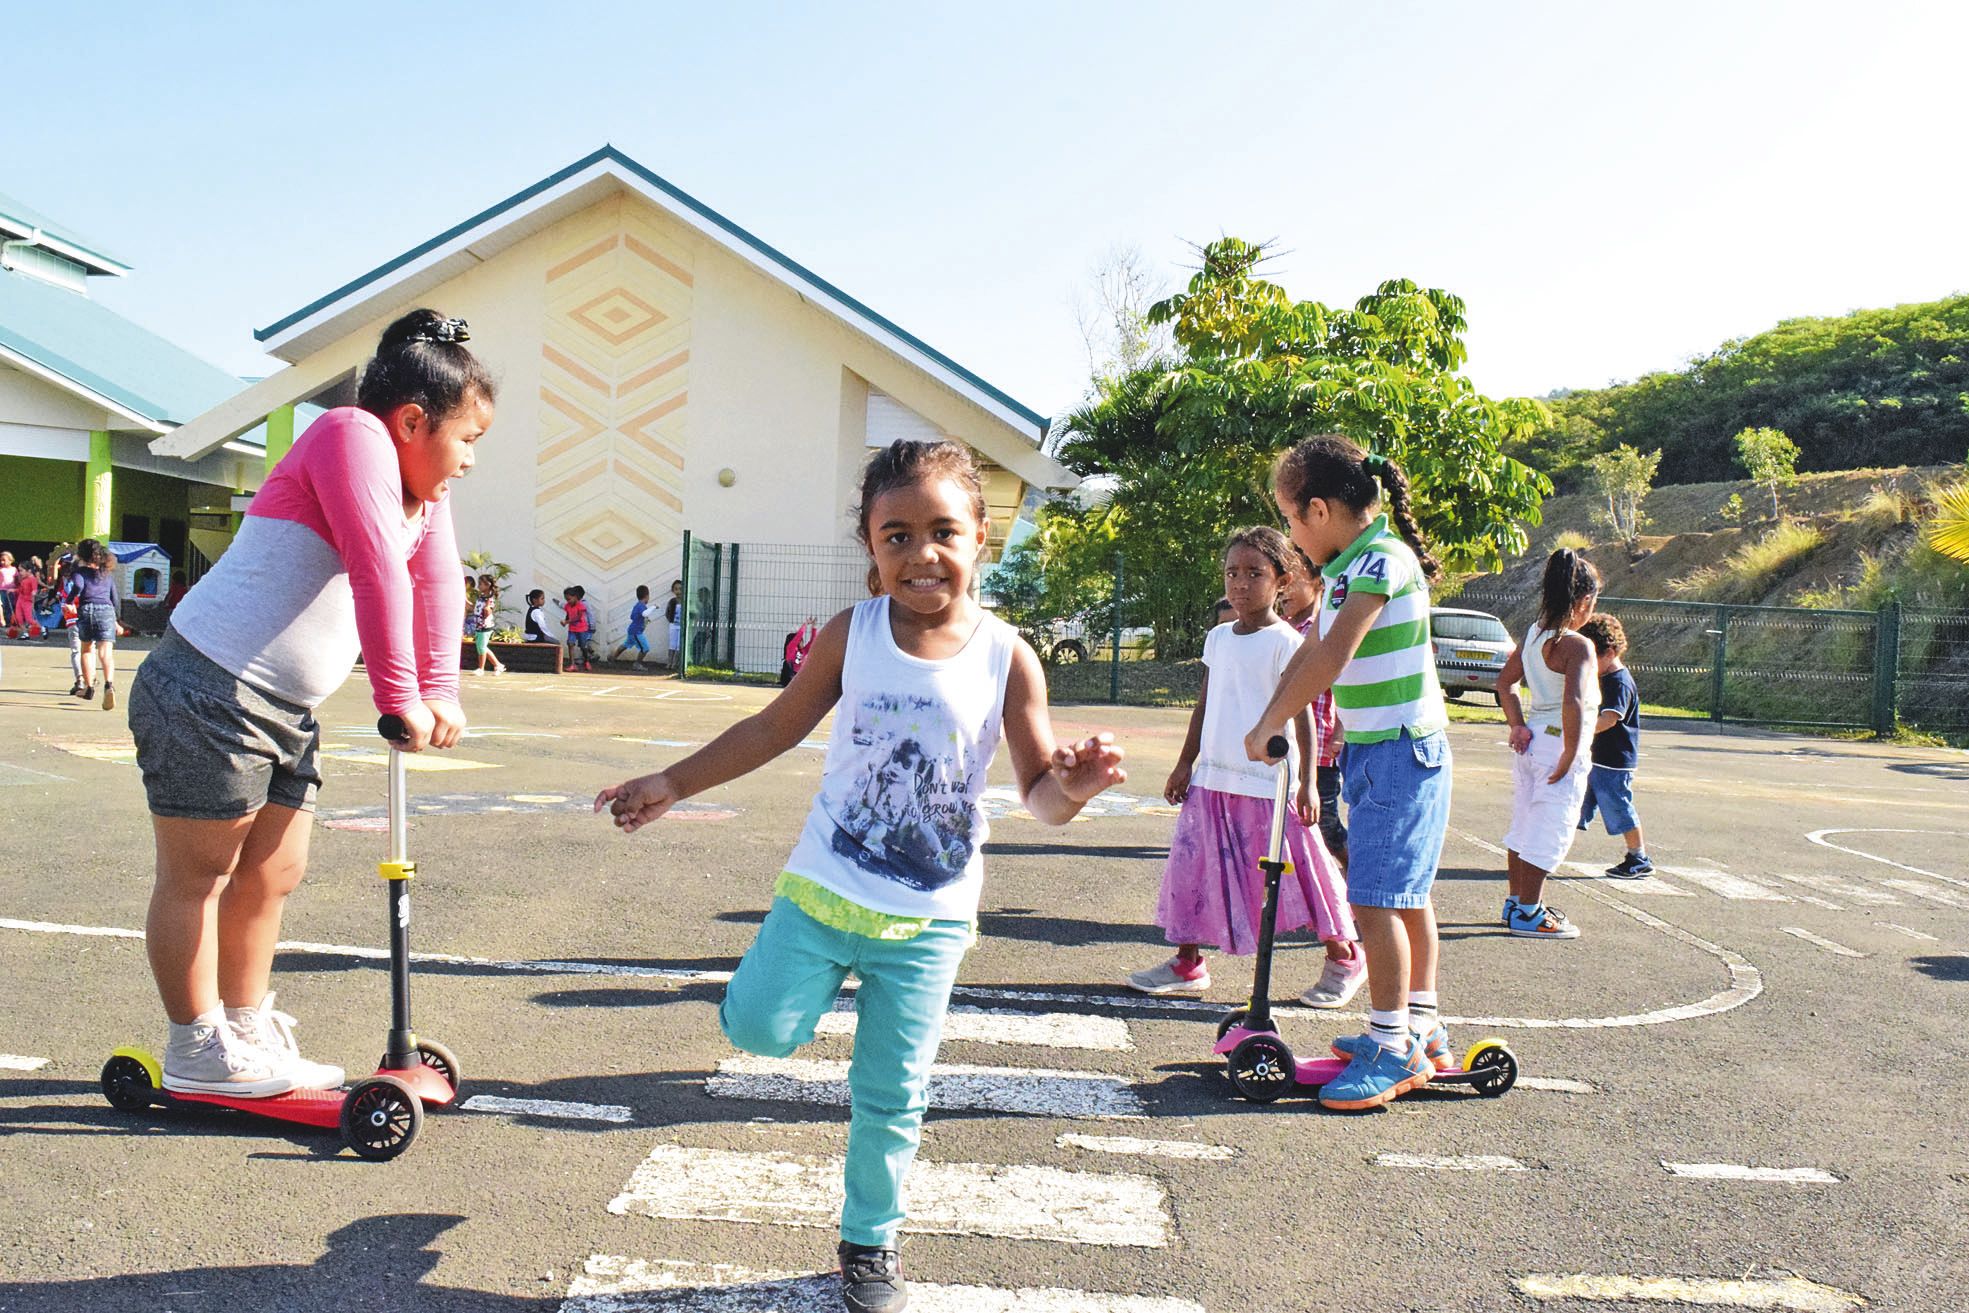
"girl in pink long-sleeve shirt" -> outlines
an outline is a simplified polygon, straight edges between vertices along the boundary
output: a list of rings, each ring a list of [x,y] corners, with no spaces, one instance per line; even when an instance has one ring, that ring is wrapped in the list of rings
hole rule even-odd
[[[390,325],[361,377],[357,406],[331,410],[310,426],[258,491],[230,548],[174,610],[166,636],[138,668],[128,712],[153,819],[158,862],[146,933],[151,966],[172,1030],[161,1068],[166,1089],[253,1097],[342,1084],[342,1069],[301,1059],[287,1015],[274,1011],[268,980],[284,902],[304,874],[318,770],[319,729],[312,711],[344,682],[361,654],[377,710],[403,718],[408,751],[454,746],[466,724],[459,705],[457,619],[464,601],[448,499],[449,481],[472,468],[474,445],[492,421],[495,389],[489,374],[467,348],[464,322],[419,309]]]

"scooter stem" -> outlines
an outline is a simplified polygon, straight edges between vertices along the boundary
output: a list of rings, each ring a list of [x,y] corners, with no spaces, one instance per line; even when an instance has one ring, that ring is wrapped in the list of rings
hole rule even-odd
[[[406,731],[400,718],[387,715],[378,721],[378,731],[389,743],[387,819],[388,831],[388,858],[379,868],[388,888],[392,1019],[382,1068],[389,1070],[409,1070],[420,1063],[410,1016],[408,927],[410,918],[409,884],[416,867],[407,857],[407,790],[405,765],[399,743]]]
[[[1283,872],[1286,868],[1284,839],[1290,784],[1289,744],[1282,736],[1274,736],[1268,743],[1268,753],[1278,758],[1277,782],[1266,858],[1258,863],[1265,876],[1265,896],[1254,968],[1252,996],[1247,1011],[1246,1027],[1253,1030],[1273,1030],[1270,1009],[1270,984],[1279,897]]]

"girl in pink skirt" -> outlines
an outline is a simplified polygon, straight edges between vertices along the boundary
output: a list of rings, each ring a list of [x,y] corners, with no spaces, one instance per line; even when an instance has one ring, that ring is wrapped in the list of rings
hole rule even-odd
[[[1210,944],[1234,955],[1249,955],[1257,946],[1265,883],[1257,862],[1266,854],[1277,768],[1246,758],[1242,736],[1268,704],[1302,636],[1274,610],[1290,568],[1291,547],[1283,535],[1270,527],[1234,531],[1226,545],[1223,580],[1235,619],[1212,630],[1204,645],[1204,680],[1181,754],[1165,788],[1165,799],[1181,806],[1155,918],[1178,953],[1169,960],[1126,977],[1131,988],[1152,995],[1203,995],[1211,985],[1201,946]],[[1312,827],[1318,815],[1311,784],[1300,764],[1317,759],[1310,717],[1304,712],[1294,719],[1296,744],[1290,760],[1295,804],[1288,812],[1285,843],[1291,868],[1282,881],[1277,928],[1282,932],[1310,926],[1326,944],[1329,961],[1348,961],[1357,937],[1340,871]]]

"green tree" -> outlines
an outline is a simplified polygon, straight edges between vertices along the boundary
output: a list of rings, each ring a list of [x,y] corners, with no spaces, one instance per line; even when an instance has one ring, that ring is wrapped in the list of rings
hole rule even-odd
[[[1955,483],[1937,495],[1937,510],[1923,531],[1923,540],[1929,548],[1938,554],[1960,562],[1969,563],[1969,481]]]
[[[1783,431],[1768,426],[1742,429],[1734,438],[1739,463],[1753,481],[1767,488],[1771,498],[1773,520],[1780,517],[1779,489],[1795,481],[1799,449]]]
[[[1595,490],[1607,500],[1603,518],[1611,530],[1631,551],[1636,545],[1640,530],[1647,520],[1642,508],[1663,456],[1659,450],[1645,455],[1624,444],[1611,451],[1594,456],[1588,463]]]

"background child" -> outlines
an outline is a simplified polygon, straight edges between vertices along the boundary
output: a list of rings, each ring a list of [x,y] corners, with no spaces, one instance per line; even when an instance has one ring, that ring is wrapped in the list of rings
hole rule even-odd
[[[1274,496],[1296,543],[1323,571],[1327,585],[1317,624],[1319,641],[1302,645],[1244,746],[1250,760],[1266,760],[1270,738],[1329,687],[1348,740],[1342,757],[1350,825],[1347,889],[1366,957],[1371,1008],[1367,1035],[1334,1041],[1334,1052],[1351,1060],[1341,1074],[1322,1088],[1320,1102],[1329,1109],[1356,1110],[1381,1105],[1419,1086],[1454,1062],[1438,1013],[1436,921],[1431,893],[1450,812],[1451,774],[1446,711],[1434,669],[1428,584],[1439,572],[1413,519],[1408,481],[1398,465],[1340,436],[1306,438],[1281,457],[1274,474]],[[1377,516],[1385,489],[1387,510]]]
[[[489,669],[494,675],[506,673],[506,668],[491,651],[490,643],[497,624],[499,591],[495,577],[490,574],[481,574],[470,600],[472,607],[472,637],[478,664],[475,674],[484,674]]]
[[[619,660],[623,653],[633,649],[638,653],[632,664],[635,669],[641,669],[649,650],[649,645],[645,633],[649,608],[650,588],[646,585],[638,585],[635,592],[636,601],[632,607],[627,631],[624,641],[609,658],[610,663]]]
[[[1592,644],[1575,631],[1592,613],[1600,580],[1591,562],[1572,549],[1560,548],[1549,557],[1543,578],[1539,618],[1505,663],[1496,684],[1499,705],[1511,727],[1510,744],[1515,754],[1513,816],[1505,837],[1509,888],[1502,921],[1514,937],[1557,940],[1577,938],[1580,932],[1562,913],[1544,904],[1544,885],[1570,849],[1588,782],[1590,755],[1584,748],[1598,709],[1599,695]],[[1521,681],[1530,688],[1530,708],[1522,706],[1518,692]]]
[[[18,571],[13,553],[0,549],[0,630],[4,630],[12,621],[14,605],[14,590]]]
[[[15,601],[11,628],[17,629],[20,638],[39,638],[43,630],[36,617],[35,604],[40,587],[41,560],[37,557],[30,557],[18,566],[15,578]]]
[[[768,706],[671,768],[603,790],[595,800],[629,833],[662,816],[674,803],[748,773],[797,745],[840,704],[818,794],[756,940],[737,967],[720,1009],[721,1026],[734,1045],[751,1052],[782,1057],[811,1039],[850,970],[859,977],[857,1032],[848,1080],[852,1094],[839,1259],[850,1310],[898,1310],[908,1300],[895,1244],[904,1218],[901,1187],[917,1146],[929,1077],[954,979],[974,934],[988,824],[981,804],[987,770],[1003,735],[1026,809],[1045,822],[1064,825],[1094,795],[1126,778],[1110,734],[1056,747],[1040,660],[1012,628],[979,607],[970,590],[988,529],[974,457],[956,442],[901,442],[874,453],[865,468],[858,527],[885,585],[884,593],[837,615],[822,629],[802,674]],[[878,777],[899,771],[892,808],[873,847],[874,820],[856,806]]]
[[[1227,541],[1223,574],[1235,621],[1212,629],[1204,646],[1204,678],[1183,747],[1165,787],[1165,800],[1181,807],[1162,881],[1156,919],[1179,951],[1165,963],[1129,974],[1129,987],[1153,995],[1204,993],[1211,983],[1199,946],[1208,943],[1237,956],[1256,951],[1264,894],[1258,862],[1267,852],[1276,782],[1275,768],[1250,762],[1242,752],[1241,731],[1261,708],[1302,640],[1275,612],[1280,587],[1289,572],[1290,548],[1283,535],[1268,527],[1236,530]],[[1337,867],[1308,827],[1313,817],[1311,784],[1302,767],[1315,756],[1309,715],[1294,717],[1296,749],[1288,763],[1296,802],[1286,821],[1287,855],[1293,869],[1281,884],[1277,929],[1287,931],[1311,925],[1328,945],[1329,962],[1353,962],[1353,932]],[[1356,988],[1359,965],[1343,968]]]
[[[524,621],[525,640],[530,643],[549,643],[560,646],[562,639],[553,627],[545,612],[546,594],[544,590],[535,588],[526,595],[527,608]]]
[[[1622,660],[1628,645],[1623,626],[1615,616],[1595,612],[1578,630],[1595,648],[1600,696],[1587,788],[1579,818],[1579,828],[1585,830],[1598,809],[1609,834],[1622,834],[1628,848],[1623,860],[1605,872],[1613,878],[1636,879],[1653,872],[1653,864],[1646,854],[1641,825],[1632,800],[1633,779],[1638,763],[1638,688]]]
[[[101,666],[104,710],[112,710],[116,704],[114,650],[121,599],[115,577],[113,556],[101,542],[89,537],[76,545],[70,593],[77,611],[74,628],[79,648],[79,678],[85,699],[92,698],[96,667]]]
[[[684,593],[682,580],[673,580],[665,607],[667,650],[667,661],[673,671],[678,670],[682,645],[682,634],[681,621]]]
[[[566,643],[570,669],[576,668],[578,652],[579,669],[593,671],[593,635],[590,609],[585,601],[585,589],[579,585],[573,585],[564,590],[562,608],[566,625]]]

